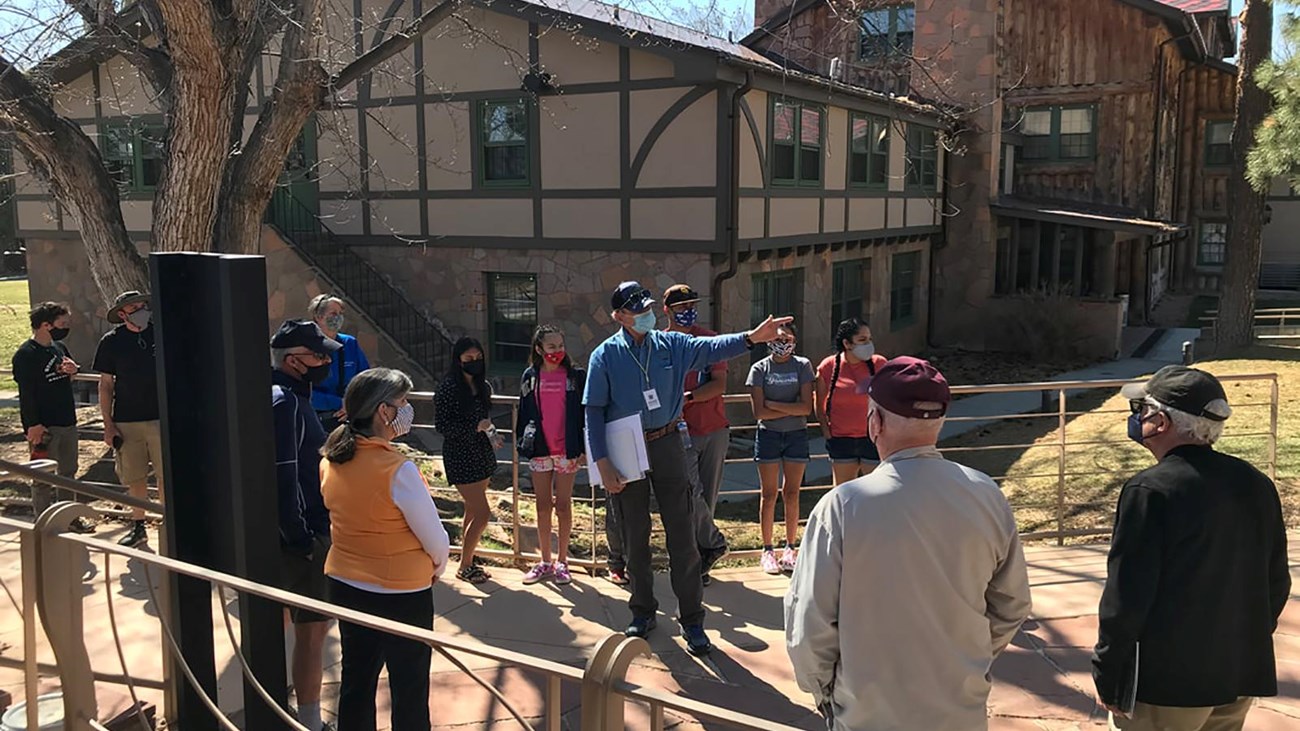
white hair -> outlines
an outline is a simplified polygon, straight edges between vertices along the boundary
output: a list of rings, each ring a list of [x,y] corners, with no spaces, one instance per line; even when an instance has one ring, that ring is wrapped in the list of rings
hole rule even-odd
[[[309,304],[308,313],[310,318],[314,319],[320,316],[331,302],[337,302],[342,308],[346,305],[339,297],[326,293],[315,296]]]
[[[278,369],[282,369],[284,365],[286,357],[291,354],[291,348],[273,348],[271,350],[271,363],[273,368]]]
[[[878,404],[873,400],[869,403],[868,416],[873,408],[882,415],[882,419],[892,432],[913,435],[920,437],[932,434],[936,441],[945,421],[943,417],[932,419],[925,419],[908,417],[897,414]],[[942,404],[927,402],[919,402],[915,405],[925,411],[942,409]]]
[[[1197,444],[1213,445],[1221,438],[1225,425],[1224,421],[1193,415],[1171,407],[1148,396],[1143,401],[1156,412],[1165,414],[1172,424],[1176,434]],[[1225,400],[1219,399],[1208,403],[1205,409],[1211,413],[1220,414],[1226,417],[1231,415],[1231,409]]]

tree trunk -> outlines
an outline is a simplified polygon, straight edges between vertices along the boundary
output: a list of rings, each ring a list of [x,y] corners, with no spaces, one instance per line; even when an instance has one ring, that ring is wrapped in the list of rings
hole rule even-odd
[[[1234,348],[1248,345],[1253,341],[1254,315],[1261,251],[1261,232],[1266,201],[1264,193],[1254,189],[1247,178],[1247,156],[1255,144],[1257,131],[1272,109],[1272,97],[1256,83],[1256,71],[1271,57],[1273,5],[1265,0],[1246,0],[1240,25],[1241,35],[1236,92],[1236,114],[1231,143],[1233,155],[1232,173],[1228,183],[1228,210],[1232,211],[1215,333],[1218,347]]]

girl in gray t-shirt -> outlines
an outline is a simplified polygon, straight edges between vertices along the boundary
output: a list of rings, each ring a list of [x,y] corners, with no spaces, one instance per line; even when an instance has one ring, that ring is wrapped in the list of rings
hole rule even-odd
[[[812,410],[814,372],[810,360],[794,354],[797,336],[793,324],[779,327],[777,339],[768,345],[771,354],[753,365],[745,384],[750,387],[753,410],[758,423],[755,440],[755,455],[761,486],[760,520],[764,547],[761,562],[762,569],[771,575],[793,570],[797,556],[796,548],[799,519],[799,492],[809,456],[808,417]],[[776,506],[778,493],[782,494],[784,502],[786,544],[779,558],[774,550],[773,537]]]

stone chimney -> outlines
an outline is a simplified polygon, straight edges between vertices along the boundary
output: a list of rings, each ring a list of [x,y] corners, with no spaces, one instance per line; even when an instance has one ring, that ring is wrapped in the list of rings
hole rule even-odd
[[[790,7],[793,0],[754,0],[754,24],[756,28],[758,27],[781,11],[789,12]]]

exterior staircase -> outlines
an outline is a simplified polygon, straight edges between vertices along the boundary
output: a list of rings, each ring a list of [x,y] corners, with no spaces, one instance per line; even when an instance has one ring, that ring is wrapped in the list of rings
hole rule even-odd
[[[447,332],[427,316],[369,262],[320,221],[319,215],[284,189],[277,189],[267,210],[266,222],[279,231],[283,239],[311,265],[337,286],[339,294],[368,318],[408,359],[432,387],[449,365],[452,342]]]

